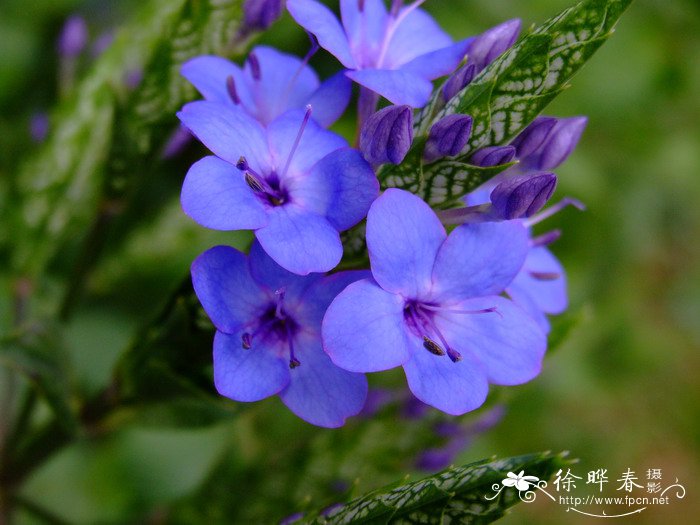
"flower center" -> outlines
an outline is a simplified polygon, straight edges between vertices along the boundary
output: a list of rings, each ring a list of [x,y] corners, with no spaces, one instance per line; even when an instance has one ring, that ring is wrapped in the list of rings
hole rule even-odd
[[[404,308],[404,318],[411,331],[423,340],[423,347],[431,353],[437,356],[447,355],[452,362],[456,363],[462,359],[461,354],[451,346],[435,322],[435,317],[444,314],[463,314],[472,315],[490,313],[498,313],[496,307],[477,310],[466,310],[454,309],[433,304],[414,301],[407,301]]]
[[[286,345],[289,351],[289,366],[291,370],[301,365],[301,362],[296,358],[294,348],[294,335],[298,331],[299,327],[295,320],[288,315],[284,308],[285,289],[281,288],[275,292],[276,300],[265,311],[262,315],[247,326],[248,329],[241,335],[242,347],[247,350],[253,348],[256,344],[261,343],[271,337],[275,337],[279,341]]]

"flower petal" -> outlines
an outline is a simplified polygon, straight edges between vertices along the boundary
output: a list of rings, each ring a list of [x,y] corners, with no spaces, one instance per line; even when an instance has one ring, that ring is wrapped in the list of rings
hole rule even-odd
[[[341,117],[347,107],[351,96],[352,88],[352,83],[346,76],[343,70],[323,82],[319,88],[312,94],[308,102],[312,107],[312,117],[323,126],[328,127]]]
[[[381,66],[391,70],[401,67],[417,57],[449,46],[453,44],[451,37],[441,29],[439,25],[428,13],[421,9],[415,9],[403,18],[391,37],[384,60]],[[466,53],[462,53],[461,57],[454,63],[451,69],[455,68]],[[422,75],[423,78],[435,78]]]
[[[322,350],[319,335],[303,334],[295,339],[295,354],[301,365],[289,372],[291,377],[288,387],[280,393],[280,397],[287,407],[298,416],[313,424],[325,427],[335,428],[343,425],[347,417],[355,415],[361,411],[367,395],[367,381],[364,375],[343,370],[334,365],[331,360]]]
[[[452,308],[468,311],[496,308],[497,312],[474,314],[456,314],[442,313],[436,317],[436,324],[452,347],[461,353],[472,352],[484,366],[490,383],[504,385],[514,385],[527,382],[539,374],[546,347],[546,337],[536,323],[520,308],[511,301],[499,296],[490,296],[476,299],[472,299],[456,304]]]
[[[529,250],[522,269],[508,288],[509,295],[514,294],[519,297],[523,295],[528,295],[532,301],[541,311],[551,314],[559,314],[566,310],[568,303],[565,271],[561,264],[546,247],[534,247]]]
[[[411,359],[403,365],[409,387],[415,396],[423,402],[451,415],[460,415],[475,409],[482,405],[487,397],[488,389],[488,384],[483,366],[471,352],[461,352],[463,360],[453,363],[447,355],[436,356],[424,348],[420,339],[415,336],[410,336],[413,347]]]
[[[346,370],[358,372],[371,372],[391,369],[404,363],[410,356],[406,339],[406,329],[403,314],[404,301],[401,297],[384,291],[371,280],[363,279],[348,286],[332,302],[327,311],[323,320],[322,331],[324,348],[335,364]]]
[[[203,158],[191,166],[183,183],[181,202],[184,212],[200,224],[206,227],[219,230],[255,229],[263,226],[268,222],[264,206],[247,185],[240,170],[231,164],[213,156]]]
[[[438,252],[432,276],[433,280],[435,298],[440,301],[465,299],[471,297],[481,296],[501,293],[512,281],[522,267],[529,247],[527,229],[518,221],[506,221],[497,223],[466,224],[458,227],[450,235]]]
[[[249,257],[250,274],[255,281],[272,292],[282,289],[285,289],[285,306],[290,301],[297,302],[302,292],[309,286],[321,278],[320,273],[316,279],[315,276],[303,276],[290,272],[279,265],[266,253],[260,243],[256,239],[251,246]]]
[[[346,271],[333,274],[319,279],[314,282],[304,290],[299,310],[296,313],[295,319],[306,326],[311,327],[321,327],[321,323],[324,315],[328,307],[338,294],[351,284],[359,280],[366,279],[371,279],[371,273],[367,270],[359,270],[355,271]]]
[[[353,56],[358,61],[360,66],[371,64],[375,64],[380,55],[387,29],[388,19],[388,14],[383,0],[364,0],[363,10],[360,12],[358,0],[340,0],[340,7],[342,24],[349,41]]]
[[[291,272],[301,275],[306,275],[312,272],[325,272],[331,270],[339,263],[342,256],[342,246],[338,232],[325,218],[302,208],[294,204],[288,204],[271,208],[268,213],[269,222],[266,226],[256,231],[256,236],[265,251],[281,266]]]
[[[277,173],[283,181],[297,177],[303,177],[317,162],[330,153],[340,148],[347,147],[347,141],[339,135],[325,129],[312,119],[307,122],[300,141],[294,153],[287,173],[283,172],[302,125],[306,113],[302,110],[291,110],[273,121],[268,127],[268,135],[269,147]]]
[[[206,146],[217,156],[235,165],[242,155],[255,171],[267,173],[269,171],[270,159],[265,132],[260,124],[238,107],[229,107],[225,105],[206,101],[196,101],[185,105],[177,115],[185,126]]]
[[[280,357],[275,349],[262,346],[256,346],[250,349],[243,349],[241,342],[241,334],[231,335],[217,332],[214,339],[213,361],[214,365],[214,381],[217,391],[222,395],[234,400],[248,402],[257,401],[278,393],[288,385],[290,380],[290,373],[287,361]]]
[[[249,271],[248,262],[244,254],[231,247],[225,246],[217,246],[206,251],[193,262],[191,270],[194,289],[206,312],[218,330],[228,333],[236,332],[260,314],[269,300],[269,296],[252,278]]]
[[[446,236],[444,228],[431,208],[417,196],[403,190],[389,189],[372,204],[368,214],[366,235],[373,277],[381,287],[388,291],[401,294],[405,297],[415,298],[431,288],[431,275],[436,256]]]
[[[227,80],[229,76],[233,77],[236,88],[236,93],[240,99],[242,104],[247,108],[253,105],[253,99],[247,83],[244,79],[243,72],[237,65],[222,57],[207,55],[201,55],[193,58],[184,63],[181,68],[181,73],[189,82],[193,84],[206,100],[229,105],[234,105],[227,87]]]
[[[305,178],[298,178],[290,183],[288,190],[292,200],[305,208],[326,216],[332,225],[339,231],[347,230],[362,220],[366,215],[370,206],[379,194],[379,184],[373,171],[358,151],[348,148],[344,148],[332,152],[316,163]]]
[[[331,53],[346,67],[351,68],[356,66],[350,50],[347,37],[341,25],[330,9],[315,0],[287,0],[287,9],[295,20],[308,31],[315,35],[320,45]]]
[[[411,71],[380,69],[364,69],[366,70],[348,71],[346,75],[359,84],[377,93],[396,105],[408,105],[415,108],[422,107],[429,100],[432,90],[432,83]]]
[[[400,68],[403,71],[414,73],[427,80],[433,79],[447,75],[454,71],[466,54],[466,50],[471,40],[467,39],[452,45],[418,56]]]
[[[290,109],[303,108],[319,85],[319,81],[316,73],[296,56],[280,52],[273,48],[265,46],[258,46],[252,50],[259,63],[259,80],[254,79],[249,61],[245,63],[245,71],[248,83],[255,92],[255,107],[247,108],[262,123],[267,124]]]

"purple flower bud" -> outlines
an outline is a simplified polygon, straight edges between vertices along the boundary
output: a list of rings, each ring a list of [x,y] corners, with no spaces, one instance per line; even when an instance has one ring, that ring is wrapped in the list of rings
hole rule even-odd
[[[470,163],[477,166],[488,167],[497,166],[511,162],[515,156],[516,152],[516,148],[510,145],[508,146],[495,146],[482,148],[473,154],[470,160]]]
[[[555,168],[564,162],[573,151],[578,143],[587,123],[587,117],[571,117],[573,118],[558,119],[541,145],[538,149],[526,157],[524,155],[521,162],[525,168],[537,170],[550,170]]]
[[[413,112],[409,106],[389,106],[375,113],[363,124],[360,135],[360,148],[366,160],[375,166],[386,163],[398,164],[402,162],[409,150],[413,139]]]
[[[529,175],[510,178],[499,184],[491,193],[490,198],[494,210],[502,219],[509,220],[529,217],[541,209],[554,192],[557,181],[556,176],[552,173],[542,173],[533,176]]]
[[[110,30],[99,35],[93,43],[91,47],[90,53],[93,58],[97,58],[99,56],[111,45],[114,40],[114,33]]]
[[[279,18],[282,10],[282,0],[245,0],[243,8],[244,10],[244,22],[247,29],[253,29],[262,30],[267,28]]]
[[[68,18],[64,24],[58,39],[57,47],[60,55],[66,57],[77,57],[83,51],[88,39],[88,30],[85,20],[79,16],[75,15]]]
[[[49,130],[49,119],[47,114],[43,112],[39,113],[36,113],[31,117],[29,125],[30,133],[32,140],[37,143],[43,142],[47,137]]]
[[[524,159],[539,150],[545,142],[551,131],[557,123],[557,119],[552,117],[538,117],[521,132],[516,138],[511,141],[511,145],[515,147],[518,159]]]
[[[475,38],[470,45],[467,52],[470,62],[476,64],[478,71],[482,70],[500,55],[513,45],[519,35],[521,27],[521,21],[518,19],[513,19],[489,29]]]
[[[431,162],[443,157],[450,156],[456,156],[463,150],[467,143],[471,134],[472,122],[471,116],[458,114],[455,114],[445,117],[435,124],[431,128],[424,152],[424,158],[426,162]]]
[[[453,463],[460,450],[453,450],[451,446],[444,448],[440,448],[428,449],[421,454],[416,462],[417,468],[424,471],[433,472],[447,468]]]
[[[164,146],[161,155],[161,159],[170,159],[180,154],[187,146],[193,138],[192,134],[183,126],[179,126],[176,130],[172,132]]]
[[[444,101],[447,102],[468,85],[473,79],[476,74],[476,64],[472,63],[468,63],[455,72],[447,81],[444,86],[442,92]]]
[[[279,525],[290,525],[290,524],[298,522],[300,520],[304,517],[304,513],[300,512],[296,513],[288,516],[279,521]]]

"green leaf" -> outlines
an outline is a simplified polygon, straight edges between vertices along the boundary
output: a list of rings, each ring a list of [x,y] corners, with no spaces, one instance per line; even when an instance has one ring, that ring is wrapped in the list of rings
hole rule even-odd
[[[25,331],[10,336],[0,341],[0,363],[25,376],[28,380],[44,398],[53,411],[63,430],[73,434],[79,428],[73,404],[64,349],[60,346],[60,338],[55,325],[50,329],[37,326],[32,326]]]
[[[119,208],[119,200],[134,183],[143,179],[150,162],[157,158],[160,148],[176,125],[175,110],[194,96],[194,90],[179,74],[179,66],[192,56],[205,53],[230,54],[241,49],[245,40],[239,30],[242,0],[149,0],[130,24],[122,28],[114,43],[93,65],[90,71],[52,116],[52,132],[48,141],[38,153],[21,167],[16,179],[12,201],[17,204],[11,217],[18,242],[13,261],[16,272],[29,276],[40,275],[50,260],[77,231],[85,231],[108,203],[112,209]],[[130,87],[128,78],[143,76],[138,88]]]
[[[407,524],[412,523],[431,524],[454,523],[466,524],[489,523],[503,516],[507,508],[520,501],[517,490],[510,488],[505,489],[495,498],[487,501],[486,496],[492,496],[508,472],[519,472],[524,470],[527,475],[533,475],[542,480],[547,480],[558,470],[571,462],[565,459],[565,453],[556,455],[546,452],[488,462],[484,460],[464,466],[451,468],[432,476],[394,488],[381,489],[354,500],[325,516],[310,516],[302,523],[325,524]]]
[[[459,156],[431,164],[434,176],[428,176],[420,162],[424,142],[417,142],[417,151],[410,155],[399,169],[385,168],[380,176],[384,185],[417,189],[423,198],[436,207],[447,207],[473,188],[480,179],[466,169],[464,174],[459,175],[459,163],[466,164],[473,153],[482,147],[503,145],[519,134],[553,99],[565,89],[569,80],[607,39],[612,33],[614,25],[632,0],[585,0],[564,11],[524,37],[486,68],[466,87],[441,108],[440,89],[417,117],[416,133],[425,137],[434,123],[451,114],[467,114],[473,118],[472,133],[468,144]],[[445,189],[452,182],[441,177],[443,170],[463,181],[450,191]]]

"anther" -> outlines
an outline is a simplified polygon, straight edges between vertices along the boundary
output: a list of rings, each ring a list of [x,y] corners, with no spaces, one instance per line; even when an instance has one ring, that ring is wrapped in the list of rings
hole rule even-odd
[[[247,170],[245,173],[245,180],[247,184],[252,190],[260,193],[264,192],[264,188],[258,180]]]
[[[531,246],[536,247],[546,246],[553,243],[561,237],[561,230],[553,230],[531,239]]]
[[[529,271],[529,275],[535,279],[543,281],[550,281],[558,279],[560,276],[560,274],[556,272],[543,272]]]
[[[259,81],[261,78],[261,70],[259,61],[255,53],[251,53],[248,58],[248,63],[250,67],[252,76],[254,80]]]
[[[439,356],[444,356],[445,352],[437,343],[426,336],[422,337],[424,338],[423,347],[433,354]]]
[[[251,336],[250,333],[245,332],[242,336],[242,348],[247,350],[251,348],[252,346]]]
[[[365,5],[365,0],[358,0],[358,10],[363,13]]]
[[[392,4],[390,12],[391,16],[395,18],[397,17],[400,11],[400,10],[403,6],[403,0],[392,0]]]
[[[299,360],[295,358],[290,358],[289,365],[289,367],[290,369],[294,369],[300,366],[301,364]]]
[[[237,93],[234,77],[230,75],[226,79],[226,86],[228,94],[231,99],[236,105],[240,103],[240,99]]]

